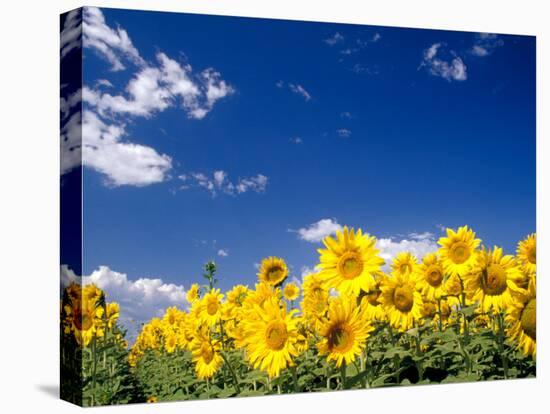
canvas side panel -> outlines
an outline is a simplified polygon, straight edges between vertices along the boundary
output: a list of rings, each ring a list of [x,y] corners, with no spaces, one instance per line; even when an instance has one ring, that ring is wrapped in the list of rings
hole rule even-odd
[[[82,9],[77,9],[60,15],[60,272],[61,276],[60,333],[60,397],[64,400],[83,406],[83,397],[82,349],[79,343],[79,328],[82,328],[81,295],[82,255],[82,120]]]

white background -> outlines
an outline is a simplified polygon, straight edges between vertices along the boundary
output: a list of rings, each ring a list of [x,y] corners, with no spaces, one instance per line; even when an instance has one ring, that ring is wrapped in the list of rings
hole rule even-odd
[[[80,409],[58,399],[58,265],[59,243],[58,229],[59,113],[59,64],[58,60],[59,14],[84,4],[76,1],[13,1],[4,1],[0,17],[1,44],[0,85],[0,243],[0,410],[5,413],[59,413],[74,412]],[[89,5],[277,18],[537,35],[538,165],[537,177],[539,270],[538,293],[544,299],[538,301],[538,379],[455,385],[411,387],[284,396],[100,408],[97,412],[137,413],[150,412],[248,412],[275,413],[300,411],[341,413],[348,411],[402,413],[423,412],[468,413],[547,412],[550,390],[548,355],[548,274],[549,267],[547,237],[549,208],[547,176],[550,162],[549,145],[542,137],[548,138],[548,107],[550,78],[549,41],[550,14],[542,0],[500,1],[390,1],[340,0],[336,1],[274,0],[159,0],[121,1],[96,1]]]

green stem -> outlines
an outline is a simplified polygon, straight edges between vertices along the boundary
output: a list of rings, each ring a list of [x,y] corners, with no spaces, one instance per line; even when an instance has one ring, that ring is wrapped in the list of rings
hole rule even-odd
[[[291,367],[292,377],[293,377],[294,391],[296,393],[300,392],[296,367],[295,365]]]
[[[96,337],[95,334],[92,340],[92,357],[93,361],[92,382],[92,396],[91,394],[92,400],[91,405],[94,406],[96,401],[95,395],[96,385],[97,360],[97,356]]]
[[[345,361],[341,363],[340,369],[341,381],[342,389],[346,389],[346,365]]]
[[[237,375],[224,353],[225,352],[219,352],[222,357],[231,374],[236,392],[239,394],[241,392]]]
[[[504,378],[508,380],[508,360],[505,354],[504,345],[504,318],[502,313],[497,314],[498,328],[498,338],[499,352],[502,360],[503,366]]]

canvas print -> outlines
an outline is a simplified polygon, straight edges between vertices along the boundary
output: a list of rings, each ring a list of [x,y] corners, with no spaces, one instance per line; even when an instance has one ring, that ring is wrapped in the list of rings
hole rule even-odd
[[[534,36],[404,28],[83,7],[60,16],[61,99],[60,106],[61,162],[61,278],[60,311],[61,399],[84,406],[272,395],[534,377],[536,373],[536,72],[536,40]]]

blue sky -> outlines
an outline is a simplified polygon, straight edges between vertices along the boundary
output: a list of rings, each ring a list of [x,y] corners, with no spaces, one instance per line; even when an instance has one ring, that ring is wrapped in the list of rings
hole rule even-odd
[[[102,123],[113,144],[108,160],[84,159],[84,274],[90,274],[102,264],[133,279],[154,277],[185,287],[199,280],[203,263],[212,258],[218,263],[222,289],[237,283],[254,284],[257,263],[270,254],[285,257],[298,278],[304,266],[311,267],[317,262],[318,235],[344,225],[358,227],[380,238],[398,243],[404,240],[434,242],[441,233],[440,226],[471,225],[486,244],[499,244],[512,253],[518,240],[535,230],[535,37],[397,28],[100,9],[88,9],[88,26],[84,26],[84,108],[90,115],[88,126]],[[144,82],[134,89],[128,84],[145,73]],[[153,88],[137,90],[152,78]],[[306,231],[321,220],[316,233]],[[176,70],[167,74],[168,61]]]

